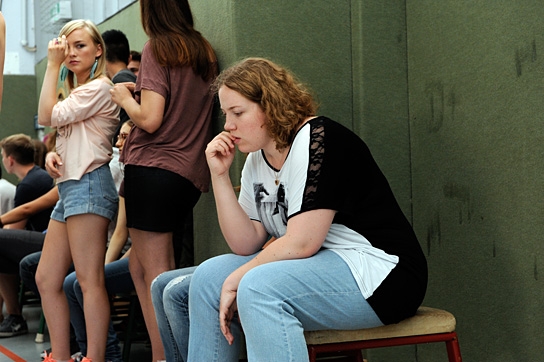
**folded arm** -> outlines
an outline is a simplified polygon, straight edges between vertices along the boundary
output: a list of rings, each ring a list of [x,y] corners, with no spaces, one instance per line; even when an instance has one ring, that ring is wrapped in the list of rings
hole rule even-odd
[[[19,206],[7,212],[0,216],[0,220],[2,224],[13,224],[24,221],[26,224],[26,219],[35,214],[49,208],[53,207],[59,199],[57,186],[54,186],[50,191],[38,198],[34,200]]]

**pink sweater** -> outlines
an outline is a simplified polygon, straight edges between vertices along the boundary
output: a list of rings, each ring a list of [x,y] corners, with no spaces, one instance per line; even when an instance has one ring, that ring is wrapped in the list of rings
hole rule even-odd
[[[112,100],[109,91],[113,86],[109,79],[103,78],[94,80],[75,88],[66,99],[56,104],[53,109],[51,126],[57,128],[56,149],[64,164],[58,168],[62,175],[57,181],[78,180],[86,173],[90,172],[111,160],[112,154],[112,138],[119,122],[119,108]]]

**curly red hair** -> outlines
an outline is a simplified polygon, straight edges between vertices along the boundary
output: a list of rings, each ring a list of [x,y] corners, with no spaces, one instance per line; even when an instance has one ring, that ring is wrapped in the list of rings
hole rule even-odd
[[[267,59],[261,58],[247,58],[223,71],[216,79],[212,87],[216,94],[223,85],[230,88],[260,106],[267,118],[267,129],[270,136],[275,140],[278,151],[292,144],[296,131],[306,118],[316,115],[317,105],[309,90],[297,80],[291,72]]]

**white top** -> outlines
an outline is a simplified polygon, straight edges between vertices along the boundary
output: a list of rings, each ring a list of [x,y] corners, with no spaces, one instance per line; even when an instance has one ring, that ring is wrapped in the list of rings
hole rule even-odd
[[[305,197],[305,190],[309,159],[310,126],[306,126],[301,128],[294,140],[288,155],[282,168],[278,173],[269,165],[261,152],[253,152],[248,155],[242,173],[242,184],[239,202],[251,219],[260,221],[268,232],[275,237],[282,237],[286,231],[287,219],[301,212],[303,203],[307,201]],[[336,252],[348,265],[364,297],[369,298],[398,262],[398,256],[389,254],[371,244],[366,237],[342,224],[333,223],[322,246]],[[279,180],[278,186],[274,183],[277,176]]]
[[[120,155],[119,148],[115,147],[113,147],[112,159],[111,160],[109,164],[110,170],[111,171],[116,188],[119,191],[121,183],[123,179],[124,175],[124,166],[119,160]]]
[[[4,179],[0,179],[0,215],[1,215],[11,210],[14,206],[14,200],[15,196],[16,186]]]

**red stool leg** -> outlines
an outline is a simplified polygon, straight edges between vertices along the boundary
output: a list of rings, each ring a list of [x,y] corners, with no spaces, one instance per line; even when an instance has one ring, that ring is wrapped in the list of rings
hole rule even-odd
[[[448,358],[449,362],[462,362],[462,359],[458,340],[457,335],[458,334],[454,333],[454,337],[452,340],[446,341],[446,345],[448,356]]]
[[[309,362],[316,362],[317,354],[317,353],[314,347],[312,346],[308,346],[309,360]]]

